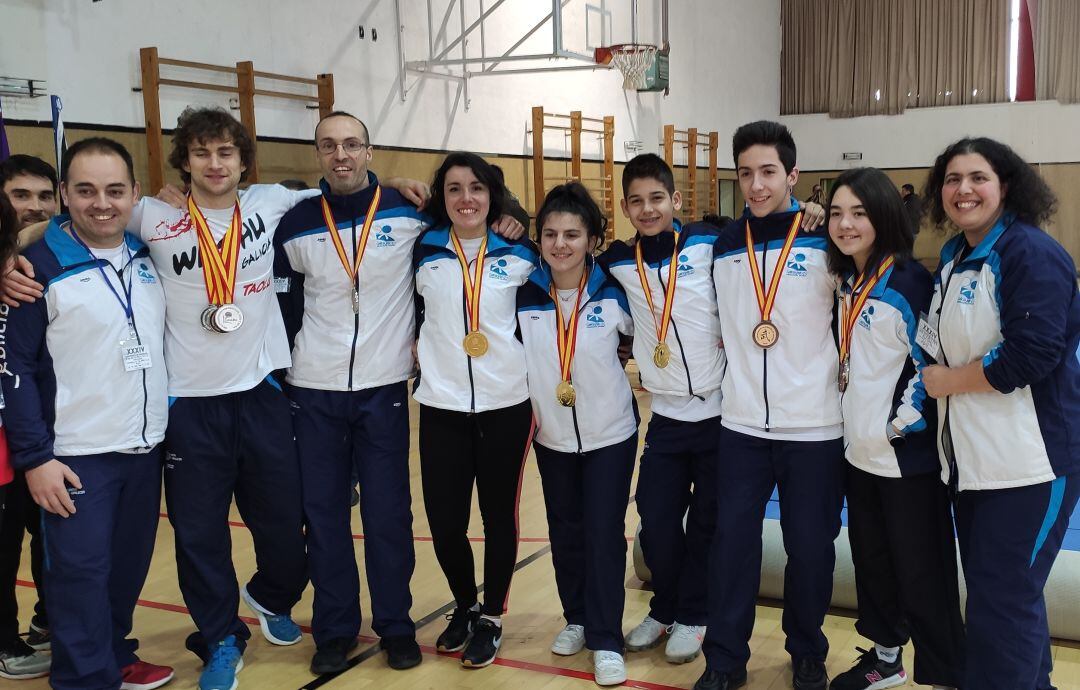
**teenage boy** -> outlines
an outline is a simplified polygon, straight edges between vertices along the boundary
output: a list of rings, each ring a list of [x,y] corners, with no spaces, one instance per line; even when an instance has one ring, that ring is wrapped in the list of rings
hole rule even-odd
[[[16,466],[24,472],[31,497],[43,509],[42,532],[46,546],[45,583],[51,612],[52,658],[51,687],[58,689],[109,689],[146,690],[164,685],[174,676],[171,668],[144,663],[136,657],[137,641],[128,638],[135,606],[149,568],[157,529],[161,482],[161,443],[165,435],[168,394],[164,355],[165,295],[144,243],[124,232],[139,193],[129,152],[113,140],[95,137],[77,142],[65,153],[62,193],[72,215],[54,218],[42,239],[26,249],[40,279],[47,285],[44,298],[20,309],[5,310],[2,386],[8,404],[3,416]]]
[[[615,242],[598,260],[626,291],[635,328],[633,351],[644,388],[652,393],[652,412],[641,462],[636,499],[641,519],[642,548],[652,575],[653,595],[648,616],[625,637],[627,650],[638,651],[656,647],[667,633],[666,656],[671,664],[692,661],[700,652],[707,616],[707,562],[715,521],[716,440],[719,430],[721,394],[720,387],[725,365],[711,269],[716,227],[700,224],[683,227],[673,216],[682,206],[670,167],[656,154],[640,154],[627,163],[622,176],[623,193],[622,210],[638,233],[632,243]]]
[[[8,488],[4,504],[4,520],[0,529],[0,677],[20,679],[38,677],[48,672],[51,657],[46,653],[50,646],[49,632],[44,585],[41,575],[43,546],[40,537],[41,511],[29,495],[24,475],[18,471]],[[29,225],[47,220],[57,213],[57,173],[50,164],[34,156],[15,154],[0,164],[0,189],[7,197],[17,215],[16,231],[20,231]],[[25,639],[19,634],[18,605],[15,589],[22,554],[23,538],[26,533],[30,534],[31,571],[36,588],[37,600]]]
[[[727,690],[745,685],[761,566],[761,531],[766,504],[777,487],[786,555],[784,625],[796,690],[826,689],[828,682],[824,664],[829,646],[821,628],[831,597],[835,539],[839,531],[844,478],[843,430],[837,382],[838,359],[831,327],[836,284],[826,265],[826,228],[799,233],[801,211],[790,193],[798,178],[795,145],[786,127],[764,120],[739,127],[733,138],[733,151],[741,191],[748,205],[742,217],[722,230],[714,249],[713,280],[724,297],[718,304],[729,365],[723,380],[723,405],[717,469],[718,516],[710,563],[709,625],[704,646],[708,667],[695,686],[695,690]]]

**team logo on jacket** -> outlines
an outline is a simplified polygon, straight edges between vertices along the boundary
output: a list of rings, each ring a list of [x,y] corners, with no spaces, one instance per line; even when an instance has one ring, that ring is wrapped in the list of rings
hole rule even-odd
[[[392,227],[389,225],[383,225],[376,233],[376,247],[393,247],[395,244],[395,239],[392,235]]]
[[[509,275],[507,270],[508,262],[506,259],[499,259],[491,264],[489,272],[489,278],[494,280],[507,281],[509,280]]]
[[[807,273],[806,264],[807,256],[803,253],[800,252],[793,255],[787,260],[787,266],[786,275],[795,276],[805,276]]]
[[[689,258],[685,255],[680,255],[678,258],[678,277],[683,277],[691,275],[695,272],[694,268],[689,262]]]
[[[151,284],[156,283],[156,279],[149,269],[148,265],[141,261],[138,267],[138,274],[140,281],[144,284]]]
[[[875,310],[873,304],[865,308],[862,313],[859,320],[859,325],[870,331],[872,318]]]
[[[590,312],[586,314],[587,328],[602,328],[606,326],[605,321],[602,317],[602,306],[596,305]]]
[[[975,300],[975,292],[977,285],[977,279],[973,279],[961,285],[960,290],[960,294],[958,300],[958,304],[973,304]]]

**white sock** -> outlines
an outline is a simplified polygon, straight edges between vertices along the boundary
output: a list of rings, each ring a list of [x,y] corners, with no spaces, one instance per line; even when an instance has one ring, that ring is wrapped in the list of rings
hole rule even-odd
[[[470,607],[469,611],[475,612],[479,612],[481,608],[479,603],[476,603]]]
[[[902,647],[885,647],[875,643],[875,650],[878,658],[885,663],[891,664],[895,662]]]
[[[491,616],[486,614],[481,616],[480,618],[488,620],[495,624],[497,627],[501,628],[501,616]]]

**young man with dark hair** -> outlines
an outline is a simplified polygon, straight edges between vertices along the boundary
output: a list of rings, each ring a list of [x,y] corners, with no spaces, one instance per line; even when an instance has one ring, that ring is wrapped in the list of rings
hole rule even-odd
[[[149,568],[157,529],[161,481],[161,448],[167,417],[167,377],[164,366],[165,296],[144,244],[125,230],[139,194],[129,153],[114,140],[93,138],[76,142],[64,155],[62,192],[72,215],[54,218],[43,238],[26,249],[40,279],[49,284],[44,298],[29,306],[1,312],[7,338],[3,354],[4,421],[16,466],[24,472],[31,497],[43,509],[42,534],[46,546],[45,583],[51,610],[52,658],[51,687],[61,690],[151,690],[172,680],[172,668],[145,663],[136,657],[137,641],[129,638],[135,606]]]
[[[4,500],[4,520],[0,528],[0,676],[17,679],[38,677],[48,672],[51,658],[47,653],[50,643],[45,591],[41,572],[43,545],[40,536],[41,512],[30,496],[23,473],[17,471]],[[4,231],[17,232],[31,224],[47,220],[57,213],[57,176],[54,168],[39,158],[17,153],[0,164],[0,192],[6,195],[17,218],[16,227]],[[25,639],[21,636],[15,587],[22,554],[23,539],[25,533],[30,533],[31,570],[36,589],[37,600]]]
[[[839,531],[844,479],[843,427],[837,382],[838,358],[832,328],[836,282],[826,263],[827,229],[799,232],[803,214],[791,193],[798,178],[795,143],[785,126],[764,120],[739,127],[732,141],[740,188],[748,204],[742,218],[723,229],[714,246],[713,279],[722,298],[717,305],[729,364],[723,379],[722,417],[717,468],[717,526],[709,566],[709,625],[704,645],[708,668],[695,685],[695,690],[729,690],[745,684],[760,576],[762,522],[772,490],[778,487],[787,563],[783,622],[797,690],[823,690],[829,685],[824,665],[829,643],[820,630],[831,599],[835,539]]]
[[[40,158],[23,154],[15,154],[0,164],[0,191],[6,194],[17,215],[20,229],[34,223],[46,221],[58,212],[57,189],[57,174],[52,166]]]

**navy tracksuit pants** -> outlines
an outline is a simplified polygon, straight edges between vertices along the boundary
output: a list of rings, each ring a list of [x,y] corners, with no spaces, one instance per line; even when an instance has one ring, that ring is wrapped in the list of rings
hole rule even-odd
[[[1043,590],[1051,568],[1061,547],[1070,517],[1080,495],[1080,473],[1036,485],[1006,489],[961,491],[957,496],[955,511],[961,556],[967,587],[966,619],[967,627],[967,669],[963,687],[984,690],[1049,690],[1052,665],[1046,609]]]
[[[165,490],[169,518],[174,528],[179,586],[201,639],[188,642],[201,653],[233,634],[242,650],[251,632],[238,616],[239,592],[232,560],[232,541],[228,519],[233,496],[253,539],[257,570],[247,585],[248,592],[263,608],[278,614],[288,613],[300,598],[307,582],[299,465],[297,461],[289,401],[276,384],[266,380],[251,390],[207,397],[177,398],[170,406],[166,439]]]
[[[743,669],[750,657],[749,641],[751,637],[760,582],[762,550],[761,535],[766,506],[774,487],[778,488],[784,546],[788,557],[784,580],[784,606],[782,625],[787,638],[785,648],[796,665],[807,656],[825,661],[829,644],[821,628],[831,600],[835,556],[834,543],[840,528],[846,463],[842,438],[825,441],[785,441],[759,438],[723,428],[720,436],[717,487],[718,520],[711,555],[708,629],[703,646],[709,668],[728,673]]]
[[[121,668],[136,662],[137,641],[129,638],[134,610],[149,569],[159,520],[161,488],[161,446],[145,454],[110,453],[58,458],[78,475],[83,489],[68,488],[77,511],[66,519],[43,510],[44,578],[50,609],[52,667],[50,681],[54,690],[115,690],[121,686]]]
[[[637,432],[622,442],[582,453],[557,452],[534,442],[534,447],[543,487],[557,587],[567,623],[584,626],[587,649],[623,653],[624,646],[621,626],[625,595],[623,583],[626,566],[625,518],[637,448]]]
[[[364,533],[365,566],[371,598],[373,631],[381,637],[414,636],[415,626],[409,615],[412,601],[409,587],[415,564],[409,476],[409,421],[407,383],[402,382],[360,391],[327,391],[296,387],[286,388],[291,401],[302,480],[310,575],[314,588],[313,633],[316,646],[336,638],[356,638],[361,626],[360,585],[350,525],[352,476],[354,471],[359,480],[360,510]]]
[[[653,591],[649,615],[663,624],[705,625],[707,619],[708,559],[715,526],[716,506],[715,480],[720,417],[693,422],[681,421],[654,414],[647,429],[637,485],[636,501],[641,519],[641,543],[644,559],[651,572]],[[683,515],[687,516],[684,530]]]

